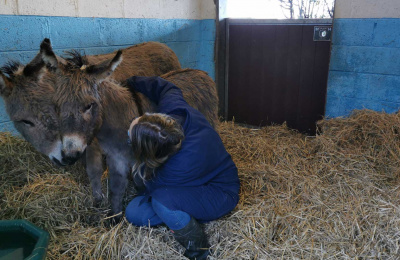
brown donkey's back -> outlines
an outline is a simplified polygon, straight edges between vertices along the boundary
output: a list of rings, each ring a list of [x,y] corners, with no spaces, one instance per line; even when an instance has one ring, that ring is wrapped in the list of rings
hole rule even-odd
[[[172,71],[181,69],[181,66],[175,53],[165,44],[157,42],[147,42],[141,44],[135,45],[122,50],[123,52],[123,59],[121,63],[112,74],[112,78],[120,82],[132,76],[158,76]],[[96,64],[111,60],[116,55],[117,51],[112,53],[101,55],[86,56],[88,64]]]
[[[216,85],[212,78],[208,76],[206,72],[200,70],[192,69],[179,69],[160,76],[161,77],[170,82],[171,82],[182,90],[183,95],[188,104],[202,113],[213,127],[216,128],[219,122],[218,115],[218,97],[216,89]]]

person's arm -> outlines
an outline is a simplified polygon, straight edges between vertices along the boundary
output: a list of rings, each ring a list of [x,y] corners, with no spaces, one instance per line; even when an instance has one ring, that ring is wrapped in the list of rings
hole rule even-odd
[[[128,79],[127,82],[128,86],[133,88],[137,91],[143,94],[147,97],[158,106],[158,112],[167,113],[172,110],[179,108],[186,108],[189,106],[184,99],[181,90],[172,83],[165,80],[159,77],[141,77],[135,76]]]

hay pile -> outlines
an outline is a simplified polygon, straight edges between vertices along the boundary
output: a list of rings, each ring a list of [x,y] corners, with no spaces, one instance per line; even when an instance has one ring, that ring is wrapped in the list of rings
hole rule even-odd
[[[324,120],[318,123],[322,132],[315,137],[308,137],[288,129],[284,126],[274,126],[258,129],[240,127],[230,122],[221,123],[220,135],[238,167],[242,185],[239,205],[230,215],[205,225],[213,250],[212,259],[347,259],[362,258],[397,259],[400,253],[400,114],[388,114],[362,110],[345,119]],[[59,169],[53,167],[47,159],[38,154],[25,142],[2,132],[0,139],[0,219],[15,219],[24,218],[49,231],[51,240],[48,252],[49,259],[185,259],[178,254],[183,251],[165,227],[152,228],[132,226],[124,222],[112,228],[105,226],[103,221],[108,204],[99,209],[93,208],[90,196],[90,186],[82,168],[78,167]]]

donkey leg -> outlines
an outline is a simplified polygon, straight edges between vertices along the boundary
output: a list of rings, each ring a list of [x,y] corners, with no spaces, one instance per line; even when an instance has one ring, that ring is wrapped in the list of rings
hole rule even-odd
[[[90,182],[92,190],[92,195],[94,199],[94,206],[99,207],[104,197],[102,190],[101,181],[101,177],[104,171],[103,167],[102,156],[102,151],[96,139],[91,143],[91,145],[86,148],[86,171],[88,175]]]
[[[128,162],[127,164],[122,157],[117,154],[107,155],[107,165],[109,169],[109,176],[110,174],[109,183],[110,191],[111,209],[111,213],[114,217],[114,222],[117,221],[119,222],[122,218],[122,202],[128,181],[127,176],[129,172]]]

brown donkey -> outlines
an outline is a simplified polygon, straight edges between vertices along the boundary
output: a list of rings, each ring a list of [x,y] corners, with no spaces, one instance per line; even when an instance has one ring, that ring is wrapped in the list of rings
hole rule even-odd
[[[155,106],[146,97],[139,93],[132,94],[128,88],[122,86],[115,81],[109,78],[112,73],[122,61],[122,53],[120,50],[112,60],[101,64],[91,65],[86,58],[75,53],[71,59],[67,59],[67,66],[61,69],[54,68],[57,76],[55,83],[57,87],[54,96],[54,101],[58,105],[60,120],[60,132],[62,136],[64,150],[75,159],[80,156],[90,142],[96,137],[107,157],[107,164],[110,175],[110,189],[112,213],[116,214],[122,212],[122,199],[127,183],[127,176],[133,164],[133,156],[130,148],[126,141],[127,137],[126,132],[132,119],[144,112],[155,111]],[[182,90],[186,99],[208,117],[213,124],[217,125],[217,105],[218,101],[214,82],[210,79],[206,73],[195,70],[184,70],[179,72],[167,74],[165,78],[177,83]],[[57,59],[48,44],[48,49],[44,54],[43,60],[48,61]],[[71,142],[63,142],[67,139]]]
[[[7,112],[13,122],[15,127],[27,141],[31,143],[36,150],[46,155],[54,163],[62,166],[68,164],[62,156],[62,143],[57,112],[53,101],[55,79],[56,75],[52,72],[54,67],[60,67],[67,62],[60,57],[44,62],[42,58],[46,56],[43,52],[47,49],[42,47],[51,43],[46,38],[42,43],[40,52],[30,63],[25,66],[19,63],[11,62],[0,70],[0,96],[4,99]],[[125,49],[126,58],[112,76],[120,82],[132,75],[148,76],[153,75],[160,75],[171,70],[179,69],[180,65],[178,59],[173,51],[164,44],[154,42],[150,42],[133,46]],[[91,181],[93,195],[97,204],[102,199],[101,186],[99,178],[103,172],[102,167],[102,154],[94,141],[86,150],[86,170]],[[104,54],[106,55],[86,56],[94,62],[101,62],[116,54]]]

